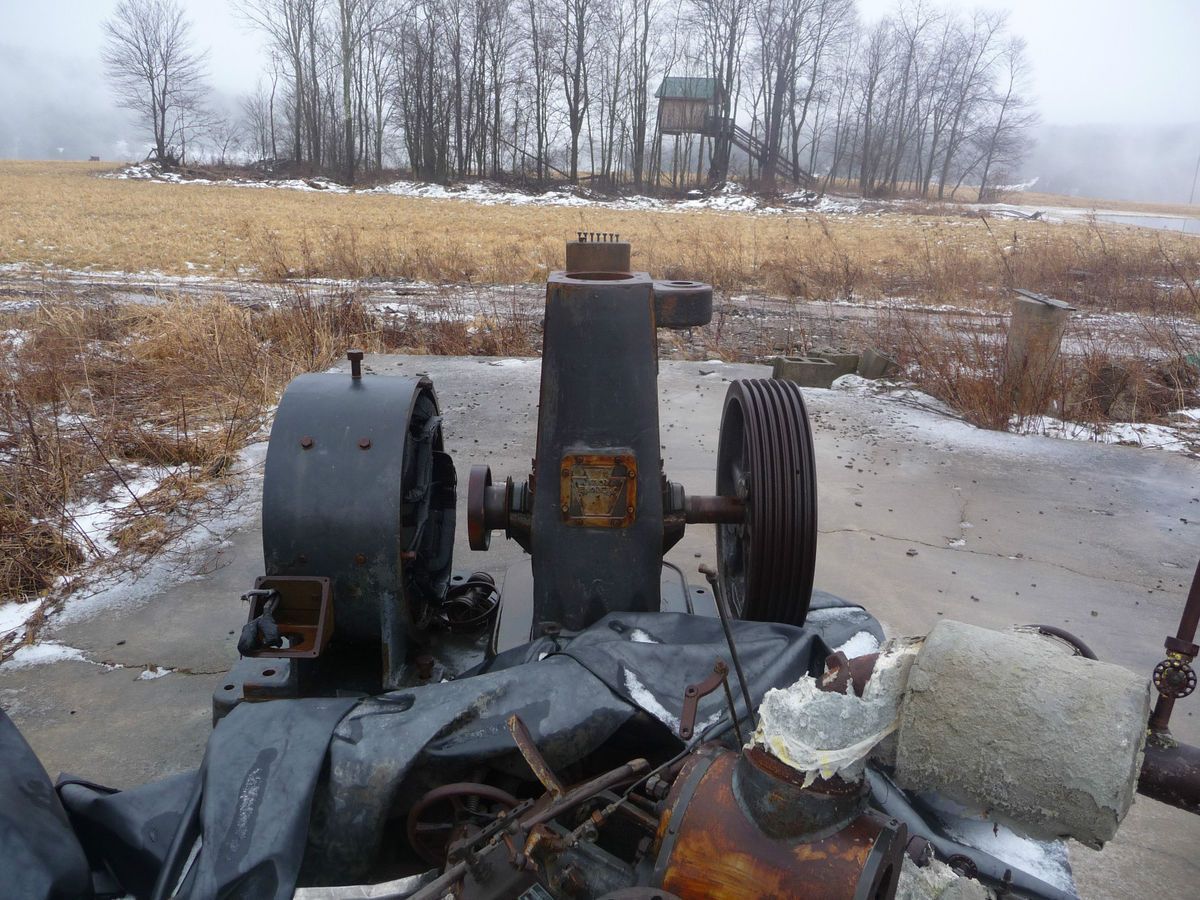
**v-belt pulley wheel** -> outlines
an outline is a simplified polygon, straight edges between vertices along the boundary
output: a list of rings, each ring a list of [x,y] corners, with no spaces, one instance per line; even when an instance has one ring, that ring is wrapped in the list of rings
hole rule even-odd
[[[719,434],[716,494],[744,500],[744,516],[741,522],[717,525],[718,578],[733,615],[743,619],[803,625],[810,604],[816,556],[817,508],[814,447],[806,408],[798,384],[781,380],[740,380],[732,382],[726,397]]]

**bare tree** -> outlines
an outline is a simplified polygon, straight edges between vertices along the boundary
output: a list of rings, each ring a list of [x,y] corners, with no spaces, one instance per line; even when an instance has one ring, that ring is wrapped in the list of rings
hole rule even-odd
[[[1027,141],[1027,132],[1036,122],[1037,117],[1022,92],[1028,77],[1024,39],[1014,37],[1009,40],[1002,53],[1002,69],[999,83],[991,99],[992,121],[989,127],[983,129],[983,156],[978,198],[981,203],[985,200],[990,184],[989,179],[997,168],[1020,161]]]
[[[591,40],[590,33],[593,20],[593,0],[565,0],[564,37],[560,44],[560,73],[563,83],[565,104],[570,134],[569,162],[569,175],[572,182],[578,182],[579,139],[585,116],[589,107],[588,73],[587,60],[589,55]]]
[[[111,16],[103,25],[105,44],[102,57],[108,75],[117,89],[121,105],[137,113],[152,132],[155,156],[164,163],[184,156],[187,123],[196,115],[206,91],[204,54],[197,52],[191,42],[191,26],[177,0],[121,0]]]

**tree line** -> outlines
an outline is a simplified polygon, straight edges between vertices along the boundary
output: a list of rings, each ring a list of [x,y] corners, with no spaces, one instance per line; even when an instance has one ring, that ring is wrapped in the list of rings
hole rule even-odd
[[[242,21],[265,38],[264,74],[232,118],[207,113],[204,63],[177,0],[122,0],[106,26],[106,66],[124,104],[137,112],[153,135],[153,154],[166,161],[181,161],[204,145],[211,158],[252,160],[265,167],[327,173],[349,184],[399,166],[428,181],[479,178],[588,182],[605,189],[643,190],[721,181],[736,174],[769,187],[779,184],[781,171],[819,173],[822,187],[849,185],[868,195],[906,191],[941,197],[967,182],[982,196],[1019,164],[1032,118],[1024,43],[1009,31],[1005,14],[981,10],[968,14],[946,10],[927,0],[899,0],[891,14],[870,25],[862,23],[854,0],[230,0]],[[722,128],[664,136],[657,127],[655,90],[666,75],[716,79],[711,121],[735,123],[751,134],[754,153],[740,152]]]

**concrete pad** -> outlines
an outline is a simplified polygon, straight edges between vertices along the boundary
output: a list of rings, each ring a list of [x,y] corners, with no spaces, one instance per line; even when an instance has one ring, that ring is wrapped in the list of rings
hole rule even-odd
[[[1200,545],[1200,466],[1182,455],[1136,448],[983,432],[930,412],[850,391],[805,389],[804,396],[814,422],[819,484],[818,587],[867,605],[892,633],[925,634],[940,615],[994,628],[1044,621],[1074,630],[1105,659],[1149,676],[1178,620]],[[261,568],[260,535],[252,523],[224,547],[214,547],[183,572],[209,572],[204,579],[159,588],[122,607],[99,608],[67,625],[50,624],[45,637],[83,648],[88,658],[139,666],[114,671],[79,662],[24,668],[0,667],[0,699],[52,773],[64,770],[122,787],[196,766],[207,734],[210,693],[235,657],[233,634],[246,617],[238,598]],[[463,482],[472,463],[487,462],[496,477],[526,475],[534,447],[539,361],[427,357],[368,357],[367,370],[430,374],[445,413],[446,442]],[[1080,848],[1072,857],[1085,897],[1190,896],[1200,873],[1193,849],[1200,840],[1200,820],[1140,797],[1114,840],[1100,853]],[[663,453],[667,474],[693,492],[713,491],[718,422],[729,378],[770,376],[768,367],[662,361],[659,382]],[[488,553],[466,549],[464,489],[460,501],[455,567],[500,572],[522,552],[497,534]],[[695,579],[699,562],[715,563],[713,528],[691,527],[668,558]],[[1200,744],[1200,703],[1194,696],[1177,704],[1174,728],[1181,740]],[[141,664],[188,669],[151,681],[136,681]]]

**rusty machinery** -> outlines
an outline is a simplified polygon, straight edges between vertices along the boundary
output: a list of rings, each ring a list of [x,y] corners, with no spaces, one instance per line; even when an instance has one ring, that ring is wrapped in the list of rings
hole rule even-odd
[[[734,380],[723,403],[713,495],[690,495],[663,470],[657,399],[657,329],[703,326],[712,315],[712,288],[691,281],[659,281],[630,269],[630,246],[613,235],[581,234],[567,245],[566,271],[552,273],[547,284],[536,449],[530,473],[500,480],[485,466],[473,467],[466,484],[469,546],[485,551],[498,530],[529,553],[498,578],[452,572],[457,476],[443,445],[441,412],[430,380],[363,374],[361,352],[350,352],[351,373],[302,376],[285,391],[270,438],[263,495],[264,574],[247,594],[249,617],[238,645],[244,657],[213,695],[218,720],[244,700],[391,692],[384,708],[406,710],[404,689],[433,682],[438,634],[484,631],[454,675],[485,671],[490,660],[544,646],[538,660],[607,616],[676,612],[720,617],[737,684],[721,658],[708,679],[684,687],[674,755],[658,747],[650,762],[618,749],[569,780],[554,771],[517,715],[507,720],[511,739],[528,766],[523,782],[510,763],[455,770],[467,780],[436,782],[406,799],[385,799],[372,787],[387,768],[387,749],[372,751],[362,719],[338,753],[361,754],[328,769],[342,791],[316,819],[316,842],[354,854],[370,808],[380,824],[400,810],[410,851],[432,876],[394,895],[440,898],[449,888],[464,897],[544,896],[648,898],[769,895],[892,897],[905,855],[922,864],[934,851],[1008,886],[1005,866],[909,823],[921,821],[895,791],[890,806],[872,797],[876,777],[810,779],[745,741],[742,726],[753,706],[728,619],[804,626],[811,604],[817,528],[814,450],[804,402],[796,384],[772,380]],[[1196,750],[1174,743],[1166,726],[1174,699],[1191,693],[1200,592],[1200,569],[1181,625],[1153,679],[1160,696],[1139,790],[1192,812],[1200,808]],[[693,523],[716,524],[717,568],[708,571],[710,592],[695,588],[663,556]],[[874,660],[834,656],[823,683],[860,693]],[[729,714],[719,724],[698,721],[698,703],[722,690]]]
[[[532,606],[519,610],[508,596],[501,617],[522,616],[516,633],[526,640],[547,626],[577,631],[611,611],[655,611],[662,608],[661,581],[663,554],[681,538],[688,523],[716,523],[720,582],[736,616],[802,625],[808,608],[815,559],[816,497],[812,442],[801,391],[789,381],[736,381],[728,392],[721,426],[716,495],[690,496],[662,470],[656,384],[658,328],[686,328],[708,323],[713,308],[711,287],[692,281],[654,281],[647,274],[630,272],[630,245],[610,235],[583,235],[567,245],[566,271],[551,274],[547,287],[536,453],[528,478],[495,481],[488,466],[473,467],[468,484],[467,517],[472,549],[487,550],[492,532],[500,529],[532,555]]]

